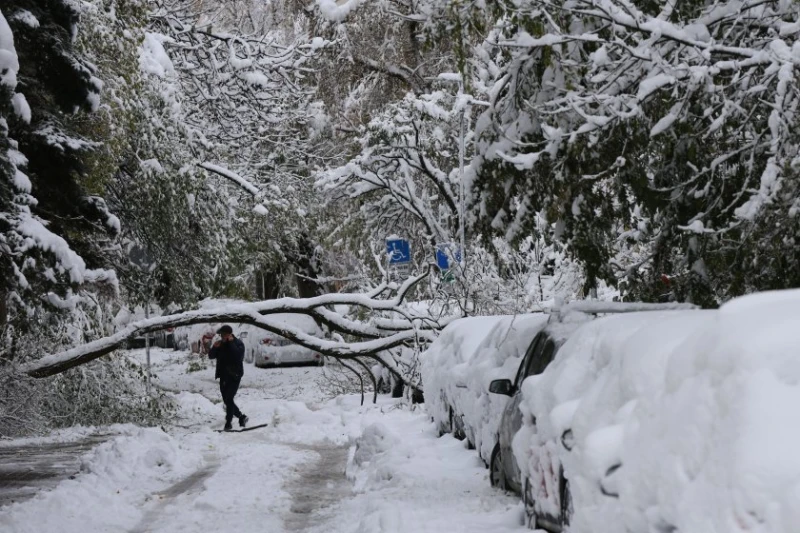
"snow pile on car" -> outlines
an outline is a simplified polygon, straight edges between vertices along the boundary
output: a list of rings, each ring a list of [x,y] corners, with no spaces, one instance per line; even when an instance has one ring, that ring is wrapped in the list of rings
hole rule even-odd
[[[458,319],[448,324],[428,349],[420,355],[422,378],[426,393],[425,404],[427,410],[440,430],[445,431],[449,429],[452,404],[457,385],[462,383],[468,370],[467,364],[474,351],[490,331],[503,318],[498,316],[474,317]]]
[[[547,314],[524,314],[526,315],[474,317],[457,320],[448,325],[437,339],[421,357],[423,381],[425,385],[427,410],[440,428],[451,428],[462,420],[467,438],[475,445],[485,462],[489,460],[504,407],[507,402],[507,397],[490,394],[487,389],[493,379],[513,379],[528,346],[535,336],[547,324]],[[450,420],[452,408],[454,420]]]
[[[797,451],[800,425],[800,290],[751,295],[734,300],[715,311],[644,313],[600,319],[581,328],[560,350],[555,360],[542,375],[527,379],[523,386],[525,425],[515,438],[514,451],[525,477],[530,478],[537,509],[550,514],[559,503],[551,481],[562,463],[574,504],[570,532],[669,531],[734,533],[742,531],[797,532],[800,528],[800,455]],[[536,416],[536,431],[532,428],[530,415]]]
[[[526,351],[534,337],[547,325],[548,317],[542,314],[529,314],[525,315],[504,317],[477,348],[469,363],[469,371],[465,380],[466,390],[459,398],[459,406],[464,414],[464,422],[468,436],[478,451],[482,459],[488,464],[494,447],[503,413],[508,401],[508,397],[489,393],[489,384],[496,379],[509,379],[513,381]]]

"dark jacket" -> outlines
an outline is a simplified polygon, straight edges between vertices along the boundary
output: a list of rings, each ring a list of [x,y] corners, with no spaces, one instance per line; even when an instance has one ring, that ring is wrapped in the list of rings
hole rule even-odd
[[[215,378],[241,378],[243,375],[243,364],[245,349],[243,342],[239,338],[235,338],[231,341],[221,343],[219,347],[212,347],[209,353],[209,359],[217,359]]]

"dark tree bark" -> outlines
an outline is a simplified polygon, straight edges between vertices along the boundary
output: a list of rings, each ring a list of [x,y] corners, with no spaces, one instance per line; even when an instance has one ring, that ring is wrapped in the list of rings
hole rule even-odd
[[[316,246],[307,234],[301,234],[297,239],[296,247],[288,254],[288,258],[292,263],[296,271],[296,280],[298,292],[300,298],[309,298],[322,295],[323,291],[321,285],[313,280],[319,278],[318,262],[316,256]]]

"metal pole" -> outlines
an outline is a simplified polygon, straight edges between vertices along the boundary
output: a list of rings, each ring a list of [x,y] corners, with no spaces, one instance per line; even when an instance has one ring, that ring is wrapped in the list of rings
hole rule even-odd
[[[461,255],[460,266],[463,277],[466,265],[465,232],[465,199],[464,176],[465,142],[465,122],[466,104],[464,103],[462,109],[460,123],[460,139],[459,154],[460,164],[459,181],[460,185],[459,200],[460,202],[459,223]],[[463,99],[464,93],[463,74],[462,72],[459,88],[460,97]]]
[[[145,333],[146,353],[146,391],[148,396],[152,395],[151,394],[151,361],[150,350],[149,333]],[[149,317],[149,302],[145,306],[145,318],[148,319]]]

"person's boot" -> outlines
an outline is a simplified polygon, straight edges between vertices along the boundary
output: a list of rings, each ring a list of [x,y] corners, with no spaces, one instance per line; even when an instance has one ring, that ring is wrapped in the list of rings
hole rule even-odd
[[[232,425],[232,421],[226,421],[226,423],[224,427],[224,431],[232,431],[233,429]]]
[[[246,427],[246,425],[249,419],[246,415],[242,414],[239,418],[239,424],[242,428]]]

